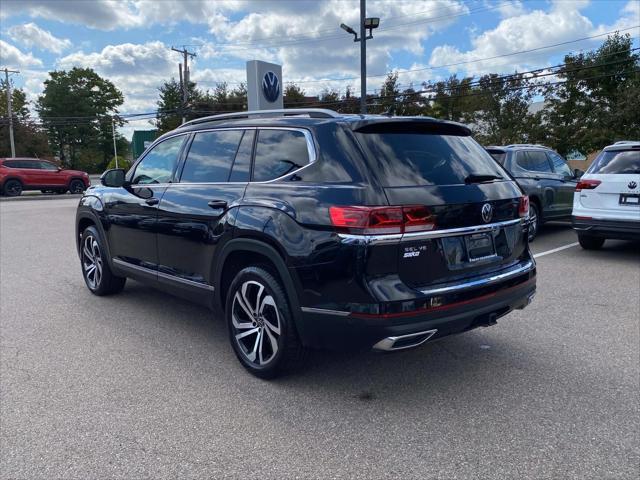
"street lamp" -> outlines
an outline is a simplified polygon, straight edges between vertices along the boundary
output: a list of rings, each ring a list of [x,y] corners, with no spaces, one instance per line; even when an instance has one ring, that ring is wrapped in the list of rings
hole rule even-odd
[[[358,38],[357,32],[351,27],[343,23],[339,26],[348,33],[354,35],[354,42],[360,42],[361,85],[360,105],[362,114],[366,114],[366,40],[373,39],[372,31],[380,26],[380,18],[374,17],[366,18],[366,0],[360,0],[360,38]],[[368,30],[368,35],[365,35],[365,30]]]

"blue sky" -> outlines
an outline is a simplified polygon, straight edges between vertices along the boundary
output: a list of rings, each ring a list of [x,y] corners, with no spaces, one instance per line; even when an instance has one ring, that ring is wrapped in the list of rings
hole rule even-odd
[[[343,89],[349,84],[359,91],[359,49],[348,34],[339,28],[340,22],[357,25],[359,1],[355,0],[215,0],[133,0],[129,1],[97,0],[3,0],[0,9],[0,65],[22,70],[13,80],[27,91],[33,101],[40,92],[48,71],[88,65],[114,82],[125,94],[124,114],[154,111],[158,85],[177,74],[178,54],[170,50],[171,46],[189,45],[198,55],[193,64],[192,77],[202,88],[213,88],[217,82],[226,81],[232,86],[245,80],[245,61],[259,59],[283,64],[284,81],[296,81],[310,94],[316,94],[325,88]],[[368,91],[378,89],[387,71],[400,70],[399,84],[418,86],[424,81],[439,79],[453,74],[474,75],[528,70],[559,63],[565,53],[596,48],[606,37],[605,32],[619,30],[632,35],[637,47],[640,34],[640,0],[368,0],[367,15],[381,17],[381,25],[368,45]],[[515,52],[559,44],[565,44],[524,54],[510,55]],[[599,35],[591,40],[573,41]]]

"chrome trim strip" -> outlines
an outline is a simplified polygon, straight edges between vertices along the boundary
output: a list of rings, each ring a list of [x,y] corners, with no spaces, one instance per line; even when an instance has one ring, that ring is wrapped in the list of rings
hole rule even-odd
[[[529,260],[523,265],[504,273],[493,275],[468,282],[439,288],[419,290],[423,295],[431,295],[444,294],[472,288],[480,287],[508,279],[509,278],[531,271],[535,268],[535,263],[533,260]]]
[[[148,274],[157,276],[178,283],[203,289],[209,291],[214,291],[216,287],[186,279],[179,278],[179,277],[136,265],[134,265],[116,258],[112,258],[112,262],[124,268],[135,270]]]
[[[348,316],[352,312],[326,309],[317,308],[309,307],[301,307],[301,310],[306,313],[322,314],[340,316]]]
[[[375,344],[372,348],[378,351],[390,351],[407,349],[416,347],[424,343],[431,338],[437,333],[437,329],[430,330],[404,335],[386,337]],[[426,335],[428,336],[417,343],[410,345],[399,347],[394,347],[395,343],[399,340],[415,337],[422,335]]]
[[[357,234],[348,234],[338,233],[338,236],[347,243],[360,242],[368,244],[393,243],[397,241],[429,239],[434,238],[439,238],[469,234],[479,233],[496,230],[508,226],[515,225],[519,223],[524,223],[524,219],[515,219],[490,224],[439,230],[417,232],[413,232],[402,234],[385,234],[379,235]]]

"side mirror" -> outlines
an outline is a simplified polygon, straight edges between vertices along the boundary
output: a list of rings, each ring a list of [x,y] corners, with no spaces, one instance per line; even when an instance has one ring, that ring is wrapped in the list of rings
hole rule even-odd
[[[573,172],[575,178],[580,178],[583,174],[584,176],[584,171],[580,170],[581,169],[576,168]]]
[[[125,184],[125,169],[111,169],[106,171],[101,175],[100,180],[101,184],[108,187],[123,187]]]

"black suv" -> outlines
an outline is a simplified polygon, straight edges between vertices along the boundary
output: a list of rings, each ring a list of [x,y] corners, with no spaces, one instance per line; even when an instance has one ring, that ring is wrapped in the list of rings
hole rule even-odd
[[[110,170],[82,197],[77,212],[77,244],[86,285],[96,295],[120,292],[128,276],[223,311],[232,345],[241,363],[254,374],[266,378],[299,363],[307,347],[360,348],[389,351],[417,346],[429,340],[495,323],[497,318],[528,305],[535,292],[535,266],[527,242],[528,199],[502,168],[472,139],[466,126],[430,118],[342,115],[329,110],[309,109],[220,115],[191,121],[157,139],[126,174],[123,170]]]
[[[537,234],[542,223],[549,220],[570,220],[573,204],[573,195],[578,181],[583,172],[577,169],[572,171],[564,158],[552,149],[541,145],[523,144],[514,144],[506,146],[495,146],[485,147],[491,156],[509,171],[530,199],[530,215],[529,241],[533,240]]]

